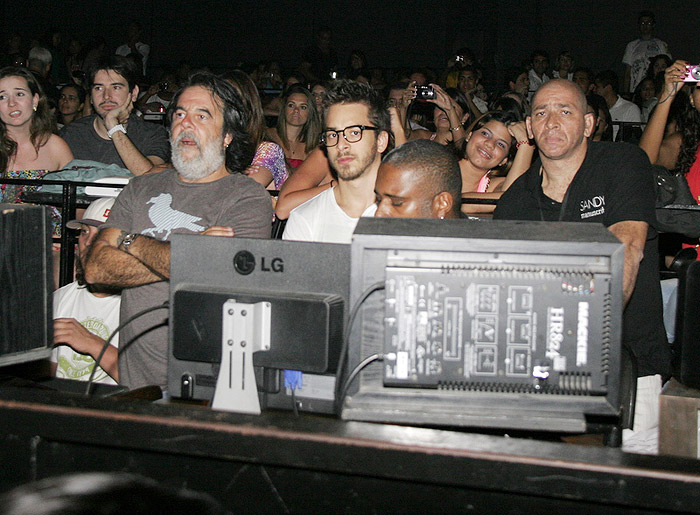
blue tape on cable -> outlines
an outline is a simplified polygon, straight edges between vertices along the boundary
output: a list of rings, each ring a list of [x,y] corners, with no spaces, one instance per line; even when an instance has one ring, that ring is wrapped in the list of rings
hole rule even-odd
[[[301,389],[302,385],[302,372],[293,370],[284,370],[284,386],[293,390]]]

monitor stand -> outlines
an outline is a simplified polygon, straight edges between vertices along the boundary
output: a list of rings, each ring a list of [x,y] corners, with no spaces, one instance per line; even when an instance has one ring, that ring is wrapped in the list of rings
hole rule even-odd
[[[211,408],[219,410],[250,414],[261,414],[256,381],[253,366],[253,352],[264,351],[270,350],[271,304],[265,301],[253,304],[237,303],[234,299],[230,299],[223,304],[222,317],[222,344],[221,364]]]

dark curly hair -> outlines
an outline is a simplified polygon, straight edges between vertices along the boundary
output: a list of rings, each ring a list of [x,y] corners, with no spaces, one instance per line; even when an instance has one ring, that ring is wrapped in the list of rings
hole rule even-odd
[[[37,153],[42,146],[47,142],[52,133],[52,120],[49,111],[47,98],[35,76],[28,69],[21,67],[10,66],[0,69],[0,79],[8,77],[16,77],[25,78],[32,96],[36,94],[39,96],[37,107],[32,117],[30,127],[30,140]],[[4,123],[0,122],[0,174],[6,171],[10,161],[17,152],[17,144],[8,134]]]
[[[679,154],[674,172],[680,174],[687,174],[696,159],[698,148],[700,145],[700,115],[699,106],[693,107],[689,102],[677,118],[677,129],[682,137],[682,141]]]
[[[210,72],[198,72],[193,74],[173,98],[169,107],[168,119],[172,121],[175,110],[178,106],[179,98],[183,91],[190,87],[198,86],[207,89],[212,95],[215,101],[220,108],[223,116],[223,126],[222,135],[232,135],[232,140],[226,150],[226,166],[231,173],[242,173],[250,166],[256,151],[256,146],[247,133],[251,114],[234,87],[229,82]]]

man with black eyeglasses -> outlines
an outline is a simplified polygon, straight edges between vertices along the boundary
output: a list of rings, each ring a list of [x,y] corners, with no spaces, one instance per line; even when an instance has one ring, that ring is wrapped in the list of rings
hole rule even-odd
[[[321,135],[321,143],[325,149],[333,176],[332,187],[294,209],[290,214],[282,239],[337,243],[350,243],[355,226],[361,216],[374,216],[376,209],[374,189],[377,174],[383,152],[393,146],[393,135],[390,128],[390,118],[382,96],[368,85],[348,80],[339,81],[327,93],[323,104],[325,125]]]

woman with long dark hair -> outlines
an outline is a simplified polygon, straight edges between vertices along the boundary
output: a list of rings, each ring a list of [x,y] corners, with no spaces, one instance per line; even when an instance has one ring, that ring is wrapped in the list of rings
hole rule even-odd
[[[62,169],[73,157],[72,152],[64,140],[51,132],[52,122],[46,97],[34,76],[26,68],[14,67],[7,67],[0,70],[0,168],[3,178],[19,178],[34,179],[43,177],[47,172]],[[26,187],[10,187],[3,184],[0,187],[0,202],[15,202]]]
[[[251,164],[244,173],[260,184],[270,189],[279,190],[287,178],[288,174],[283,150],[278,144],[263,140],[265,132],[265,120],[258,90],[251,78],[244,72],[240,70],[235,70],[222,76],[238,91],[250,115],[247,131],[247,135],[255,146],[256,152]]]
[[[688,73],[688,62],[678,60],[665,70],[664,86],[656,106],[642,135],[639,145],[647,154],[652,163],[662,165],[676,174],[685,176],[694,200],[700,204],[700,82],[687,83],[690,88],[689,102],[676,118],[676,131],[667,135],[667,124],[672,105],[685,85],[684,80]],[[696,240],[683,243],[684,248],[699,248],[700,242]]]
[[[318,140],[321,128],[313,97],[307,88],[299,84],[293,84],[288,88],[283,96],[283,103],[276,127],[267,129],[267,138],[283,147],[290,173],[299,167],[318,144]]]
[[[688,71],[688,62],[678,60],[666,70],[664,86],[657,105],[651,116],[640,140],[640,146],[647,154],[652,164],[659,164],[676,173],[685,175],[696,202],[700,199],[700,83],[687,83],[690,88],[689,103],[677,118],[676,131],[667,135],[666,126],[673,101],[683,88]]]

